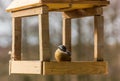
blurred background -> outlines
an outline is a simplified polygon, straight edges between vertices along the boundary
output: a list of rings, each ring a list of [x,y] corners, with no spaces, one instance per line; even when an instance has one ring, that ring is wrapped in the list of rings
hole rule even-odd
[[[105,21],[104,34],[104,47],[105,45],[104,53],[104,57],[107,62],[108,60],[109,66],[109,74],[107,75],[65,75],[61,76],[57,75],[53,76],[30,75],[10,75],[9,77],[8,68],[8,64],[10,57],[7,52],[11,50],[11,28],[11,18],[10,14],[5,11],[6,7],[10,4],[12,0],[0,0],[0,81],[47,81],[94,81],[120,81],[120,34],[120,0],[111,0],[111,4],[108,6],[104,8],[104,17]],[[93,17],[88,17],[84,18],[78,19],[73,19],[72,22],[72,60],[75,61],[88,61],[93,60],[93,32],[94,28],[93,23]],[[34,60],[38,59],[38,18],[36,17],[25,17],[27,18],[23,18],[22,30],[22,50],[23,58],[21,59],[30,60]],[[61,30],[62,24],[62,17],[61,13],[57,13],[50,13],[49,22],[50,20],[49,26],[50,24],[50,43],[52,58],[50,59],[54,60],[53,54],[54,56],[54,51],[56,50],[58,45],[62,43],[62,33],[61,35],[62,29]]]

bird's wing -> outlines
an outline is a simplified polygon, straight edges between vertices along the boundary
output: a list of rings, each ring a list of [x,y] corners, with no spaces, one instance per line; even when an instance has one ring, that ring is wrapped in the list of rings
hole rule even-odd
[[[71,56],[71,52],[69,51],[67,51],[67,53],[70,57]]]
[[[71,52],[69,51],[63,52],[65,51],[59,51],[60,53],[69,55],[70,56],[71,56]]]

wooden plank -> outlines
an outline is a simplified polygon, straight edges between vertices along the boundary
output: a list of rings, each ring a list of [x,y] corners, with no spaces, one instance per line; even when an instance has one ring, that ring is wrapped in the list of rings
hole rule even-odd
[[[79,18],[84,17],[97,15],[101,15],[103,12],[102,8],[89,8],[87,9],[81,9],[77,10],[67,11],[64,13],[64,17],[67,18]]]
[[[63,38],[62,42],[63,40],[63,46],[64,44],[71,53],[71,19],[65,18],[63,18],[63,36],[62,36]]]
[[[40,3],[70,3],[72,1],[70,0],[51,0],[53,1],[49,0],[40,0]]]
[[[88,74],[90,75],[95,74],[104,74],[108,73],[107,70],[107,63],[105,62],[43,62],[43,75],[58,75],[73,74],[77,74],[75,75],[79,74],[83,75]]]
[[[85,1],[80,1],[74,0],[76,1],[72,1],[72,4],[87,4],[98,5],[96,6],[101,5],[108,5],[109,3],[109,1],[96,1],[92,0],[88,1],[83,0]]]
[[[38,2],[39,4],[40,0],[19,0],[21,1],[17,0],[13,0],[11,4],[10,4],[6,10],[9,11],[15,10],[24,9],[29,7],[33,7],[38,6]]]
[[[41,74],[42,73],[41,69],[42,67],[42,63],[39,61],[11,61],[9,62],[10,66],[10,71],[9,69],[10,73],[11,74]]]
[[[78,1],[102,1],[100,0],[72,0],[73,2]]]
[[[102,11],[100,9],[102,8],[89,8],[87,9],[83,9],[68,11],[66,11],[64,15],[66,16],[64,17],[71,18],[75,18],[88,16],[99,15],[104,12],[100,12]],[[12,17],[23,17],[32,16],[36,15],[41,14],[41,7],[37,7],[35,8],[27,9],[19,11],[12,12]],[[67,9],[65,10],[69,10],[69,9],[68,5],[66,8],[61,10],[61,11]],[[55,6],[55,5],[54,4],[54,6]],[[62,6],[63,6],[63,5],[62,4]],[[59,10],[60,10],[60,9],[59,8]]]
[[[12,49],[11,58],[13,58],[13,60],[21,60],[21,34],[22,30],[21,25],[21,18],[20,17],[18,18],[14,18],[13,16],[12,21]]]
[[[37,7],[37,8],[26,9],[24,10],[13,12],[12,13],[12,17],[23,17],[32,16],[36,15],[41,14],[41,7]]]
[[[94,56],[95,60],[99,61],[103,61],[103,57],[104,51],[103,53],[104,47],[104,23],[103,16],[97,15],[99,16],[94,16],[94,26],[95,24],[94,29]]]
[[[39,50],[40,54],[39,52],[40,56],[40,60],[43,61],[50,61],[50,46],[49,33],[49,24],[48,20],[49,22],[48,17],[48,12],[44,12],[45,9],[46,11],[47,7],[46,6],[42,7],[42,14],[39,14],[39,47],[40,45]]]
[[[12,11],[16,11],[24,9],[32,8],[44,5],[47,5],[48,6],[50,10],[55,9],[65,8],[70,5],[72,4],[72,5],[71,9],[75,9],[86,8],[97,6],[105,6],[109,4],[109,1],[105,1],[95,0],[78,0],[80,1],[76,0],[71,1],[73,0],[51,0],[53,1],[49,0],[31,0],[27,1],[29,0],[25,0],[17,1],[19,0],[14,0],[9,6],[6,10],[10,12]]]
[[[69,3],[43,3],[46,4],[48,6],[50,11],[67,11],[78,9],[92,8],[97,7],[107,6],[109,3],[109,1],[96,1],[93,0],[89,1],[78,1],[80,2],[76,1]],[[63,5],[63,6],[62,7],[62,5]],[[65,7],[65,5],[66,5],[66,6]],[[64,10],[62,10],[62,9],[63,9]],[[67,10],[67,9],[68,9],[69,10]]]

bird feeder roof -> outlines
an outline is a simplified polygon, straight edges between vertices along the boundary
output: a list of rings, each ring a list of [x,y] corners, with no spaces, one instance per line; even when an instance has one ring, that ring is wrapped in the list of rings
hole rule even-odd
[[[105,6],[109,4],[109,1],[105,0],[13,0],[11,4],[10,4],[6,10],[9,12],[16,11],[17,11],[30,8],[39,7],[45,5],[49,7],[49,10],[62,9],[68,8],[73,9],[88,8],[98,6]]]

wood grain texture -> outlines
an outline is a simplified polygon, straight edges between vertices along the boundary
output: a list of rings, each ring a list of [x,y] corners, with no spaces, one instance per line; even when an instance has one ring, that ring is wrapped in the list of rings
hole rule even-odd
[[[94,56],[95,60],[99,61],[103,61],[103,57],[104,51],[103,53],[104,47],[104,23],[103,16],[97,15],[99,16],[94,16],[94,25],[95,23],[94,30]]]
[[[104,6],[109,4],[109,1],[102,0],[104,1],[96,0],[51,0],[53,1],[49,0],[19,0],[21,1],[17,0],[14,0],[8,7],[6,10],[10,12],[14,11],[18,11],[19,10],[31,8],[40,6],[45,5],[49,7],[49,10],[56,9],[65,8],[69,5],[71,4],[71,9],[75,9],[86,8],[97,6]]]
[[[22,30],[21,25],[21,18],[20,17],[18,18],[14,18],[13,16],[12,21],[12,49],[11,58],[13,58],[13,60],[21,60],[21,34]]]
[[[62,28],[63,32],[62,30],[63,36],[62,35],[63,39],[62,41],[63,43],[63,46],[64,44],[71,53],[71,19],[63,18],[63,30]]]
[[[42,7],[38,7],[36,8],[32,8],[19,11],[13,12],[12,13],[12,17],[24,17],[37,15],[42,13],[41,8]]]
[[[39,61],[10,61],[9,63],[10,67],[9,65],[10,69],[9,67],[10,71],[9,69],[10,74],[40,74],[43,72],[41,71],[42,65],[40,64],[43,64]]]
[[[50,61],[50,46],[49,33],[49,24],[48,20],[49,22],[48,17],[48,12],[46,11],[47,7],[45,6],[43,7],[42,8],[42,14],[40,14],[38,15],[39,19],[39,47],[40,53],[39,51],[40,56],[40,60],[43,61]],[[45,9],[46,12],[44,12]]]
[[[97,15],[101,15],[103,13],[102,8],[97,7],[99,8],[95,8],[81,9],[77,10],[67,11],[64,13],[64,17],[67,18],[79,18],[84,17]]]
[[[43,75],[58,75],[73,74],[78,74],[82,75],[89,74],[89,75],[96,74],[106,74],[107,72],[107,63],[105,62],[43,62]]]

